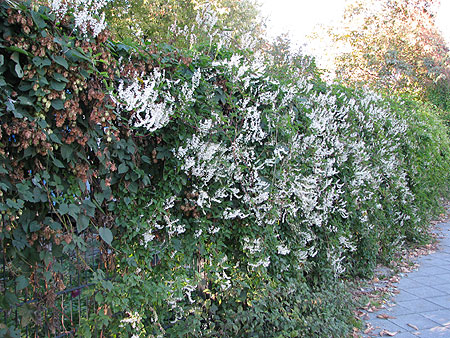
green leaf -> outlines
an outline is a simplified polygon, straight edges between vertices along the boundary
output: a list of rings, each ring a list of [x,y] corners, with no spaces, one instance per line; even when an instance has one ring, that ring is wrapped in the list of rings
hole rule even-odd
[[[66,41],[59,37],[55,37],[53,41],[56,43],[57,43],[63,47],[65,47],[69,44]]]
[[[61,215],[67,214],[69,212],[69,208],[67,203],[64,203],[59,206],[58,210]]]
[[[28,286],[29,282],[27,278],[24,277],[26,276],[21,275],[16,278],[16,290],[17,292],[24,289]]]
[[[138,190],[138,184],[136,182],[132,182],[128,187],[129,191],[133,193],[134,194],[136,194]]]
[[[9,100],[5,102],[6,107],[7,111],[11,112],[15,112],[16,109],[14,105],[15,101],[11,100]]]
[[[64,57],[60,56],[52,56],[52,59],[57,63],[62,66],[67,70],[69,66],[67,62]]]
[[[32,88],[32,84],[30,82],[26,82],[22,81],[19,85],[19,87],[18,87],[20,91],[25,92],[23,91],[28,91]]]
[[[102,294],[98,292],[95,295],[95,301],[98,303],[103,303],[103,301],[104,299]]]
[[[44,86],[49,85],[49,83],[47,79],[43,75],[39,77],[39,84],[40,86]],[[41,90],[43,89],[38,89],[38,91]],[[44,95],[44,92],[41,94]],[[39,72],[39,69],[38,70]]]
[[[55,158],[54,160],[53,158],[53,162],[55,165],[56,166],[59,168],[65,168],[64,164],[59,160]]]
[[[18,99],[21,104],[26,105],[31,105],[29,106],[33,105],[33,102],[31,101],[29,97],[23,96],[19,96]]]
[[[13,52],[10,58],[12,60],[17,64],[20,63],[20,56],[18,52],[14,52],[14,54]]]
[[[66,83],[70,81],[65,77],[59,73],[54,72],[56,73],[53,74],[53,78],[58,81],[62,82],[66,82]]]
[[[99,233],[100,237],[108,244],[111,245],[113,238],[112,232],[107,228],[103,227],[99,229]]]
[[[13,55],[19,53],[32,57],[30,56],[34,56],[29,52],[19,47],[15,46],[9,46],[11,47],[6,47],[7,50],[14,52],[12,56],[11,57],[13,60],[14,61],[17,63],[19,62],[18,60],[18,56],[17,54],[17,58]]]
[[[39,119],[37,122],[38,125],[43,129],[47,128],[48,126],[47,122],[45,120]]]
[[[15,201],[14,201],[11,199],[7,199],[6,202],[9,208],[15,209],[19,209],[23,208],[24,202],[23,200],[19,199],[18,199]]]
[[[73,150],[73,148],[71,146],[64,144],[61,147],[61,154],[63,158],[63,159],[68,160],[72,158]]]
[[[151,159],[147,156],[146,157],[145,155],[141,157],[142,161],[148,163],[148,164],[152,164],[152,163]]]
[[[91,217],[94,217],[95,213],[95,209],[96,207],[94,203],[89,199],[85,199],[84,201],[83,199],[82,205],[84,208],[86,212],[86,216],[87,215]]]
[[[86,79],[90,78],[89,77],[89,74],[85,69],[81,69],[80,72],[81,75]]]
[[[64,102],[60,99],[55,99],[54,101],[53,99],[51,104],[54,109],[59,110],[63,109],[64,107]]]
[[[80,212],[80,207],[73,203],[69,205],[69,212],[68,212],[70,216],[71,216],[75,219],[77,219]]]
[[[87,228],[88,228],[90,222],[90,218],[88,216],[80,214],[78,217],[77,222],[77,229],[80,233],[81,232]]]
[[[33,63],[38,67],[50,66],[51,64],[51,63],[50,59],[46,58],[41,58],[37,56],[35,56],[32,60]]]
[[[123,163],[121,163],[118,168],[118,173],[121,174],[126,173],[128,170],[128,166]]]
[[[46,22],[45,22],[40,14],[34,11],[31,11],[31,15],[33,20],[38,28],[41,29],[45,28],[47,26]]]
[[[45,191],[44,190],[37,187],[36,186],[33,190],[34,200],[36,202],[46,202],[47,200],[47,196]]]
[[[12,293],[8,291],[6,291],[4,297],[6,301],[10,306],[14,306],[15,305],[19,302],[17,297]]]
[[[21,66],[19,65],[21,64],[16,64],[15,66],[15,70],[18,77],[21,78],[22,78],[24,74]]]
[[[61,229],[63,229],[62,228],[61,224],[55,221],[49,217],[46,217],[44,221],[44,224],[49,225],[53,230],[57,231]]]
[[[52,276],[52,272],[48,271],[45,271],[43,274],[46,281],[49,282],[51,280]]]
[[[61,140],[60,139],[57,135],[56,133],[53,133],[49,135],[50,140],[56,143],[61,144],[62,144]]]
[[[34,221],[30,223],[29,228],[30,232],[35,232],[39,230],[40,230],[41,226],[40,225],[37,221]]]
[[[18,307],[18,313],[21,319],[20,324],[22,327],[23,328],[27,327],[31,321],[32,319],[32,311],[25,305]]]
[[[19,183],[16,185],[21,198],[27,201],[34,201],[34,199],[33,195],[30,190],[30,187],[27,185],[23,183]]]
[[[50,83],[51,88],[57,91],[61,91],[66,87],[66,83],[62,82],[53,81],[53,79]]]
[[[72,49],[67,52],[68,57],[69,56],[76,57],[77,59],[81,59],[89,62],[93,61],[91,59],[84,55],[79,51],[75,49]]]
[[[110,291],[112,291],[113,287],[113,285],[111,281],[107,280],[103,280],[102,282],[102,286],[106,289]]]
[[[100,193],[94,193],[95,200],[96,200],[99,205],[101,205],[104,200],[104,195]]]

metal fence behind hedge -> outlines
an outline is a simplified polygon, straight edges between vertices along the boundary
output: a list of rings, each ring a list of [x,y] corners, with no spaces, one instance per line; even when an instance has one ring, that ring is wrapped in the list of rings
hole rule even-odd
[[[19,337],[70,337],[75,336],[77,329],[84,319],[88,319],[94,311],[98,311],[90,283],[93,272],[97,270],[102,263],[101,254],[98,241],[91,241],[89,246],[85,252],[77,250],[64,254],[58,259],[56,264],[58,279],[50,284],[43,279],[34,282],[22,290],[17,290],[18,281],[11,263],[6,260],[5,249],[2,244],[3,257],[0,265],[0,289],[3,295],[3,303],[0,310],[0,337],[6,336]]]

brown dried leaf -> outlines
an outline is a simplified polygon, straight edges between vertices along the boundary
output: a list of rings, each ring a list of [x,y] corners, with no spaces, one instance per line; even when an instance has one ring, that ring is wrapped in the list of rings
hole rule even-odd
[[[376,316],[378,317],[376,318],[385,319],[395,319],[397,318],[386,314],[380,314]]]
[[[408,323],[407,325],[416,330],[416,331],[420,329],[419,328],[413,324]]]
[[[387,330],[383,330],[380,332],[380,336],[394,336],[399,332],[392,332]]]
[[[362,332],[365,334],[367,334],[374,330],[374,327],[369,324],[368,323],[368,327]]]

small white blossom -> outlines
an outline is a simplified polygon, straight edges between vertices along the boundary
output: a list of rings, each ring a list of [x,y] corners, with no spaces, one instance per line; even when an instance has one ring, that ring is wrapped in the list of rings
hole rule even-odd
[[[278,254],[283,255],[288,255],[290,252],[290,248],[289,250],[286,246],[282,245],[278,245],[277,248],[277,250]]]
[[[124,323],[128,323],[129,324],[135,329],[140,322],[141,322],[142,318],[138,312],[132,312],[128,311],[125,313],[129,316],[127,317],[122,319],[121,322],[120,327],[124,327]]]

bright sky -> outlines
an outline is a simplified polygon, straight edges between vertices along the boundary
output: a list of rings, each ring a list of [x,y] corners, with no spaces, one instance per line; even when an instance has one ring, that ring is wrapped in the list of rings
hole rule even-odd
[[[315,26],[319,24],[328,25],[339,22],[346,4],[349,0],[258,0],[262,5],[261,9],[263,16],[268,17],[268,29],[272,36],[276,36],[284,32],[290,32],[292,41],[302,45],[307,42],[305,36],[314,32]],[[441,0],[441,6],[437,18],[437,23],[450,46],[450,0]]]
[[[289,32],[293,40],[301,44],[306,43],[305,36],[313,32],[316,24],[330,24],[334,21],[339,20],[343,12],[345,6],[346,0],[258,0],[262,5],[261,9],[263,16],[268,18],[267,24],[269,33],[273,38],[282,33]]]

